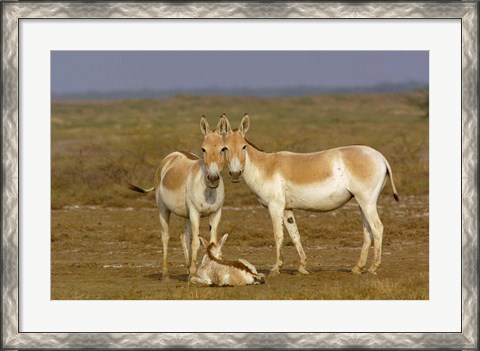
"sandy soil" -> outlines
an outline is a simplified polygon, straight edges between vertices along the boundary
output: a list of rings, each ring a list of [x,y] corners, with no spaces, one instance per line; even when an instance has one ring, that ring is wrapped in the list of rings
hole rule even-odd
[[[170,234],[169,257],[171,279],[169,283],[160,282],[162,254],[158,217],[156,208],[110,208],[71,206],[52,211],[52,299],[428,299],[428,196],[403,196],[398,204],[390,196],[382,195],[379,201],[379,213],[385,227],[382,264],[376,276],[366,273],[359,276],[351,274],[350,270],[358,259],[363,238],[359,210],[354,200],[336,211],[325,213],[296,211],[295,215],[308,260],[309,276],[296,273],[300,261],[287,233],[285,239],[283,272],[279,276],[267,277],[265,285],[257,286],[219,288],[199,287],[188,284],[186,269],[179,239],[184,220],[172,215]],[[267,210],[257,205],[238,207],[225,206],[218,234],[230,233],[223,252],[227,258],[244,258],[254,264],[260,272],[268,273],[275,260],[273,233]],[[208,237],[208,224],[205,218],[201,226],[201,235]],[[371,248],[367,268],[374,256]],[[204,256],[201,248],[199,257]]]

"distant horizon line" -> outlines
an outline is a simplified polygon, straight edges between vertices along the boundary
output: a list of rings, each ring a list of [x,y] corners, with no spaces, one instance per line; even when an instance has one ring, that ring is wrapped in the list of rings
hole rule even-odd
[[[144,98],[164,99],[180,95],[192,95],[207,96],[211,95],[228,96],[274,97],[291,97],[318,94],[333,94],[372,93],[396,93],[429,89],[429,83],[417,82],[412,81],[403,83],[383,83],[361,86],[343,87],[321,86],[309,86],[301,85],[281,87],[264,87],[260,88],[252,87],[237,87],[227,88],[215,87],[195,88],[153,89],[130,89],[110,91],[105,91],[91,90],[79,92],[69,92],[63,93],[51,92],[51,100],[89,100],[89,99],[102,100],[133,99]]]

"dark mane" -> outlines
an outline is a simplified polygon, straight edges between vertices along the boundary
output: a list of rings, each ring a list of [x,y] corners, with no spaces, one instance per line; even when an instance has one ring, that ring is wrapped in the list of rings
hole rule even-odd
[[[251,142],[245,138],[245,142],[246,141],[248,145],[252,146],[254,148],[259,151],[264,152],[264,150],[259,148]],[[238,128],[234,129],[231,131],[235,132],[238,131]]]
[[[246,141],[248,145],[252,146],[253,148],[259,151],[263,152],[265,151],[259,148],[248,140],[246,138],[245,141]]]
[[[192,153],[184,151],[177,151],[187,157],[188,159],[193,160],[197,160],[201,158],[196,155]]]
[[[210,251],[214,243],[210,243],[206,251],[209,258],[211,260],[219,264],[236,268],[244,271],[250,274],[255,275],[255,273],[248,267],[241,262],[237,261],[221,259],[214,257]]]

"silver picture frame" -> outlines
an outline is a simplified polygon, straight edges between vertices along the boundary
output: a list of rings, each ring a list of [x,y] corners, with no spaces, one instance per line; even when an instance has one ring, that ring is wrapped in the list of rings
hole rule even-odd
[[[390,2],[376,3],[246,2],[195,3],[117,2],[24,2],[8,1],[2,3],[2,149],[3,182],[2,199],[2,348],[16,349],[45,348],[167,348],[180,347],[203,348],[362,348],[474,349],[478,347],[478,208],[477,167],[478,103],[477,99],[478,57],[478,4],[474,2],[412,2],[402,3]],[[19,249],[19,161],[18,132],[19,110],[19,21],[26,18],[276,18],[368,18],[372,19],[417,18],[459,19],[462,23],[462,270],[462,331],[457,333],[223,333],[132,333],[19,333]]]

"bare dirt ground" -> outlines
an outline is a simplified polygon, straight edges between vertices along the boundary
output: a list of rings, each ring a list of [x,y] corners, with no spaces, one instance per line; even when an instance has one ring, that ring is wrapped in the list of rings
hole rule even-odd
[[[145,197],[146,206],[142,208],[102,208],[94,206],[68,206],[52,211],[52,294],[51,299],[317,299],[428,299],[429,252],[428,247],[428,196],[403,196],[397,204],[386,190],[379,200],[379,213],[385,227],[382,264],[376,276],[366,272],[359,276],[349,272],[358,259],[363,238],[359,211],[354,199],[337,211],[325,213],[296,211],[295,215],[308,260],[309,275],[297,274],[299,258],[286,232],[285,239],[283,272],[279,276],[267,277],[265,285],[257,286],[215,288],[190,285],[187,281],[187,273],[179,239],[184,220],[172,215],[170,231],[169,257],[171,280],[168,284],[161,281],[162,250],[157,210],[151,206],[154,197]],[[273,231],[267,210],[258,205],[239,207],[225,206],[219,230],[219,236],[226,232],[230,234],[223,250],[226,258],[244,258],[254,264],[260,272],[267,273],[275,261]],[[208,237],[208,223],[203,219],[200,234]],[[367,269],[373,257],[373,250],[370,251]],[[201,247],[198,258],[204,255]]]

